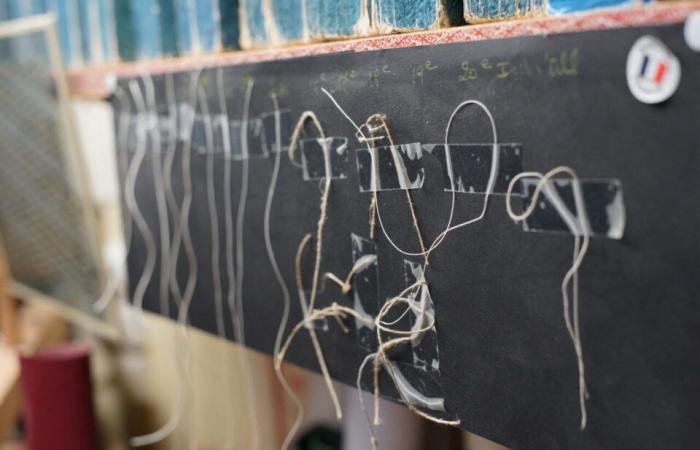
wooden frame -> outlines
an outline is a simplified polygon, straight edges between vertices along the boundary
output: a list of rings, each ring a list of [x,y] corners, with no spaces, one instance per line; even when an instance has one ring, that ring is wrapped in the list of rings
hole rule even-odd
[[[105,269],[100,256],[98,238],[98,221],[89,194],[89,179],[87,169],[82,155],[70,101],[70,96],[56,28],[56,17],[52,14],[44,14],[0,23],[0,39],[16,37],[36,33],[43,34],[49,58],[49,67],[53,77],[60,114],[59,123],[63,131],[61,135],[61,149],[66,171],[66,176],[73,193],[80,201],[89,248],[97,267],[101,285],[105,284]],[[68,320],[106,337],[113,339],[117,337],[118,333],[115,327],[87,313],[65,305],[14,279],[8,266],[8,280],[6,286],[7,292],[12,296],[30,301],[40,301],[55,309]],[[1,235],[0,237],[0,264],[7,260]]]

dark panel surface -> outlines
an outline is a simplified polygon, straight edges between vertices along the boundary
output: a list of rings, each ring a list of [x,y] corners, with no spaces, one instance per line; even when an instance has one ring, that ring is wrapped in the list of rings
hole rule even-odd
[[[344,278],[354,263],[352,234],[368,239],[369,193],[360,193],[355,150],[362,147],[350,126],[319,88],[326,87],[358,123],[375,113],[384,113],[396,143],[442,144],[449,115],[462,100],[479,99],[493,112],[500,142],[517,143],[522,149],[522,170],[546,171],[561,164],[573,167],[583,179],[618,179],[624,191],[626,226],[622,240],[595,237],[581,269],[581,325],[589,393],[587,430],[580,430],[576,357],[562,318],[561,279],[571,263],[573,237],[565,233],[528,233],[508,219],[502,194],[493,197],[485,220],[452,233],[433,254],[426,275],[435,309],[439,366],[437,377],[421,384],[444,392],[447,412],[462,421],[462,427],[517,449],[624,449],[695,448],[700,434],[700,364],[697,359],[700,330],[698,303],[700,258],[698,188],[700,129],[700,57],[685,46],[681,26],[664,26],[323,56],[223,68],[224,92],[230,121],[242,120],[246,82],[254,80],[250,120],[274,110],[268,93],[276,92],[281,109],[288,109],[293,123],[307,108],[316,112],[328,137],[347,137],[349,152],[348,178],[332,180],[321,270]],[[244,225],[243,303],[246,345],[271,354],[282,309],[282,298],[264,248],[263,214],[275,153],[248,159],[250,173]],[[294,282],[294,258],[298,243],[307,232],[315,233],[320,201],[319,180],[306,181],[284,151],[271,216],[271,240],[292,297],[289,329],[302,318]],[[661,38],[682,62],[683,74],[678,92],[664,104],[650,107],[635,100],[626,85],[625,64],[629,47],[644,33]],[[212,279],[210,218],[207,203],[207,155],[191,151],[193,194],[189,221],[198,263],[198,278],[189,317],[193,326],[217,333],[215,294]],[[440,160],[425,157],[425,183],[412,193],[421,227],[429,242],[445,227],[452,194],[445,192]],[[344,335],[333,319],[317,329],[333,378],[352,384],[367,350],[354,331]],[[224,175],[226,163],[232,166],[232,214],[238,212],[243,163],[216,153],[213,176],[219,228],[220,264],[224,301],[229,283],[226,269]],[[384,224],[394,241],[411,252],[419,251],[403,191],[381,191],[378,196]],[[377,239],[379,301],[395,295],[406,286],[405,261],[378,232]],[[491,128],[482,110],[469,106],[458,115],[449,138],[451,143],[491,143]],[[136,180],[136,198],[151,230],[158,236],[158,219],[151,164],[163,155],[147,153]],[[128,265],[132,292],[147,259],[143,238],[134,226]],[[456,222],[479,214],[484,199],[480,194],[456,193]],[[293,344],[288,360],[314,370],[319,370],[305,332]],[[211,115],[221,114],[215,69],[200,74]],[[352,294],[344,296],[336,286],[327,282],[316,304],[353,304]],[[143,302],[147,309],[160,312],[159,260]],[[181,157],[188,146],[178,143],[173,181],[177,201],[182,201]],[[187,102],[191,73],[174,75],[177,103]],[[154,78],[160,111],[165,111],[165,77]],[[184,289],[188,267],[181,251],[178,269],[180,287]],[[234,337],[229,307],[223,302],[226,337]],[[312,252],[308,251],[303,265],[309,286]],[[415,66],[426,66],[435,67],[416,76]],[[176,308],[171,299],[170,315],[175,318]]]

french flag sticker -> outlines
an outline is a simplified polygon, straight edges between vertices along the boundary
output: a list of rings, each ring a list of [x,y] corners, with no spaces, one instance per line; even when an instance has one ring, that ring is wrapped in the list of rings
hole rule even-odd
[[[643,36],[637,40],[630,50],[627,61],[627,79],[629,88],[634,97],[643,103],[652,104],[663,102],[671,97],[677,89],[680,81],[681,69],[679,59],[658,39],[651,36]]]

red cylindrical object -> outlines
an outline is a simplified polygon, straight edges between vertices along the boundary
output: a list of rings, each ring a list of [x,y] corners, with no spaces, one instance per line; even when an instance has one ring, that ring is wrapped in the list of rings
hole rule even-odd
[[[27,430],[27,450],[94,450],[98,449],[94,412],[90,371],[90,350],[86,345],[72,344],[54,348],[31,355],[21,357],[21,384],[24,396],[24,405]]]

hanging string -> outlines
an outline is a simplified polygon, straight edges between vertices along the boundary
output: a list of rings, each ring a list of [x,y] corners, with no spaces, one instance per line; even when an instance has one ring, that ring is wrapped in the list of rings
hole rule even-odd
[[[506,206],[509,217],[517,222],[524,221],[533,214],[537,206],[540,195],[544,194],[556,210],[574,236],[574,248],[572,264],[562,280],[561,289],[564,321],[575,350],[579,375],[579,398],[581,417],[581,430],[585,429],[587,424],[587,413],[586,402],[589,397],[586,383],[579,318],[579,270],[588,249],[590,241],[591,231],[588,219],[580,180],[574,170],[565,166],[560,166],[551,170],[544,175],[538,172],[523,172],[514,177],[509,184],[506,196]],[[532,195],[531,201],[522,213],[518,214],[513,211],[511,203],[513,189],[523,178],[534,178],[538,180]],[[561,198],[551,182],[553,178],[562,173],[570,177],[576,211],[575,217]],[[573,282],[571,300],[569,296],[570,285]]]
[[[214,139],[210,113],[204,89],[200,86],[198,93],[200,108],[204,122],[204,127],[206,146],[206,174],[207,196],[211,238],[211,252],[212,284],[214,292],[214,297],[217,331],[217,335],[222,338],[226,338],[224,318],[222,284],[220,270],[220,260],[219,225],[214,182],[214,152],[213,143]],[[229,427],[227,427],[227,443],[226,448],[230,448],[233,444],[233,438]],[[229,383],[224,383],[224,389],[225,399],[231,398]],[[224,362],[223,367],[225,379],[230,379],[229,365]],[[233,419],[228,402],[226,410],[229,419]],[[226,354],[222,355],[224,361]]]
[[[415,339],[419,339],[427,332],[433,329],[435,324],[433,315],[425,310],[425,304],[421,307],[416,306],[414,298],[405,296],[411,292],[426,285],[424,281],[419,281],[408,287],[397,296],[387,301],[374,319],[362,314],[351,308],[342,306],[333,301],[331,306],[319,309],[312,309],[307,316],[294,327],[288,336],[277,357],[279,364],[283,361],[292,342],[302,328],[311,328],[314,322],[332,317],[342,321],[352,316],[359,321],[376,328],[378,343],[378,350],[365,358],[358,372],[357,385],[360,395],[361,406],[370,425],[372,445],[375,449],[379,446],[372,427],[379,424],[379,368],[383,366],[392,380],[401,399],[411,411],[430,421],[444,425],[457,426],[461,422],[442,419],[424,412],[417,408],[404,392],[395,370],[385,352],[400,345],[412,343]],[[409,330],[390,328],[392,323],[385,320],[394,307],[403,304],[407,305],[407,310],[428,318],[425,325]],[[361,381],[363,370],[369,362],[374,362],[374,386],[373,393],[375,405],[375,418],[371,420],[365,406],[362,394]],[[386,341],[382,332],[398,336]],[[342,326],[343,331],[348,332],[349,328]]]
[[[421,248],[421,252],[409,252],[402,249],[391,239],[384,226],[378,202],[375,207],[377,220],[384,235],[392,246],[399,252],[407,256],[424,256],[427,265],[430,253],[439,247],[449,232],[477,222],[484,218],[488,207],[489,198],[493,193],[495,186],[500,155],[495,121],[490,111],[482,102],[475,100],[468,100],[459,104],[452,113],[445,130],[444,146],[452,197],[449,216],[444,230],[437,235],[428,249]],[[490,172],[481,213],[475,217],[453,225],[454,214],[456,201],[456,190],[449,143],[450,130],[457,114],[465,107],[471,105],[475,105],[481,108],[487,115],[491,123],[493,138]],[[420,336],[420,332],[424,332],[434,327],[434,317],[429,327],[399,333],[398,330],[387,329],[383,319],[395,304],[408,301],[402,297],[405,292],[386,303],[378,316],[377,325],[378,352],[368,355],[360,368],[357,381],[359,389],[363,369],[369,362],[373,362],[374,395],[375,399],[375,424],[379,422],[379,372],[380,366],[384,366],[397,387],[397,391],[409,408],[421,416],[429,420],[450,425],[458,425],[460,421],[449,421],[432,416],[417,409],[405,395],[398,383],[394,368],[386,356],[386,351],[395,346],[415,341]],[[377,168],[376,154],[372,150],[376,137],[370,134],[369,138],[344,110],[330,93],[326,90],[322,89],[334,105],[347,120],[351,123],[357,132],[358,139],[366,144],[372,160],[372,183],[376,183],[377,176],[376,172]],[[400,334],[408,333],[408,336],[397,337],[385,342],[382,336],[382,331]],[[371,444],[376,448],[377,444],[376,438],[372,430]],[[364,399],[361,395],[360,400],[364,410]],[[429,315],[426,311],[421,311],[422,316]],[[371,130],[369,123],[362,126]],[[369,416],[366,412],[367,417],[369,422]]]
[[[266,250],[277,282],[282,293],[283,303],[282,313],[275,339],[273,353],[274,367],[277,378],[283,388],[294,404],[297,412],[294,422],[281,446],[281,450],[288,449],[301,426],[304,412],[303,404],[285,378],[280,365],[277,363],[282,341],[288,322],[291,302],[289,290],[280,270],[272,244],[270,228],[270,219],[272,206],[279,173],[282,152],[281,135],[281,123],[279,105],[277,97],[274,93],[270,95],[274,106],[275,130],[275,159],[266,201],[264,213],[264,230]]]
[[[342,280],[332,273],[328,272],[324,274],[324,279],[329,279],[337,284],[341,288],[341,292],[346,296],[352,289],[352,281],[355,275],[363,271],[373,264],[377,261],[377,256],[373,254],[369,254],[361,257],[357,260],[344,280]]]
[[[378,349],[376,353],[367,356],[358,370],[357,385],[361,389],[361,380],[364,369],[369,362],[373,362],[373,376],[374,418],[371,422],[365,406],[364,399],[360,391],[360,402],[371,430],[381,423],[379,411],[379,368],[384,367],[395,386],[403,403],[413,412],[427,420],[443,425],[456,426],[460,424],[460,420],[447,420],[428,414],[416,407],[406,394],[399,381],[394,366],[386,354],[387,351],[400,345],[410,344],[419,339],[427,332],[434,329],[435,319],[433,315],[427,311],[425,302],[420,308],[415,303],[415,293],[406,298],[405,296],[411,292],[428,286],[424,281],[418,281],[384,304],[374,321],[377,335]],[[384,320],[391,312],[394,307],[402,304],[406,304],[406,310],[400,317],[410,310],[418,317],[427,317],[426,325],[408,330],[395,329],[390,326],[399,321],[388,322]],[[378,442],[372,430],[371,432],[371,442],[374,449],[378,449]],[[385,341],[382,332],[398,336]]]
[[[189,227],[189,211],[192,199],[192,184],[190,163],[192,142],[191,138],[194,118],[190,117],[186,125],[188,132],[183,147],[182,163],[181,167],[183,180],[183,200],[179,218],[182,235],[182,243],[186,253],[189,269],[186,285],[178,306],[178,317],[177,317],[180,339],[175,342],[182,347],[183,358],[179,359],[178,368],[183,378],[178,389],[171,414],[167,422],[159,429],[151,433],[130,438],[131,447],[140,447],[155,444],[165,439],[174,432],[181,420],[185,406],[187,388],[190,384],[191,348],[188,332],[188,314],[197,280],[198,267]],[[190,82],[189,104],[193,111],[196,107],[197,91],[200,71],[193,73]],[[196,440],[194,433],[189,446],[193,448]],[[171,253],[171,259],[178,256]]]
[[[135,183],[146,152],[146,128],[143,123],[138,123],[136,149],[125,178],[125,202],[144,241],[146,249],[146,257],[143,270],[134,291],[133,304],[138,311],[142,311],[145,292],[152,278],[155,266],[156,252],[156,244],[152,233],[138,205],[135,195]],[[141,89],[137,81],[131,80],[128,85],[140,118],[139,122],[146,117],[146,108]]]
[[[219,105],[226,122],[222,128],[223,136],[223,146],[225,158],[223,183],[224,185],[224,206],[226,246],[226,263],[228,284],[227,285],[227,302],[231,315],[232,324],[236,322],[233,315],[236,309],[235,297],[236,289],[236,277],[233,246],[234,245],[233,230],[233,215],[231,193],[231,182],[232,156],[228,124],[229,120],[227,105],[223,81],[223,73],[220,67],[217,71],[217,89],[219,100]]]
[[[230,311],[232,324],[234,323],[235,303],[235,268],[233,258],[233,218],[231,194],[231,147],[229,131],[229,119],[226,98],[223,81],[223,70],[220,66],[216,71],[217,94],[220,110],[223,117],[223,122],[221,128],[224,156],[224,181],[225,253],[227,280],[228,280],[226,301]],[[231,379],[228,359],[229,353],[224,353],[222,357],[225,379]],[[226,449],[233,447],[234,436],[232,427],[227,427]],[[225,325],[223,321],[223,303],[221,317],[217,316],[217,328],[221,331],[220,336],[225,339]],[[234,416],[235,409],[234,405],[227,401],[229,418]],[[229,383],[225,383],[225,399],[232,399]],[[243,366],[242,360],[245,356],[240,353],[236,352],[239,366]],[[218,246],[218,226],[217,222],[217,248]],[[216,260],[218,266],[219,260],[218,256]]]
[[[330,164],[329,153],[324,146],[325,165],[326,169],[325,187],[321,201],[321,214],[318,225],[315,266],[312,288],[309,303],[304,309],[304,319],[294,327],[276,359],[277,364],[281,364],[288,348],[296,335],[304,326],[308,329],[314,343],[314,333],[313,321],[335,316],[344,332],[350,331],[342,322],[343,317],[353,316],[367,323],[372,324],[371,320],[352,309],[340,306],[335,303],[329,308],[318,309],[314,308],[315,292],[314,288],[317,284],[321,259],[322,231],[325,220],[328,192],[330,188]],[[372,355],[375,360],[375,403],[378,403],[379,394],[378,381],[378,372],[379,362],[386,359],[385,351],[404,342],[411,342],[419,337],[428,330],[434,327],[434,319],[426,326],[406,332],[409,336],[384,342],[380,331],[377,339],[380,344],[378,352]],[[331,274],[324,275],[339,284],[344,292],[348,292],[351,279],[371,262],[367,259],[356,263],[345,281]],[[296,260],[296,273],[297,287],[302,298],[304,292],[301,274],[301,255],[312,235],[307,234],[299,245]],[[304,122],[314,116],[304,113],[300,119],[292,136],[292,143],[290,147],[290,159],[294,160],[294,152],[298,138]],[[391,330],[383,321],[393,305],[402,300],[387,301],[388,309],[383,309],[377,319],[379,323],[375,324],[378,330]],[[415,409],[424,417],[442,423],[453,425],[459,423],[454,421],[446,421],[417,410],[402,392],[403,399],[409,407]],[[332,398],[334,392],[330,376],[324,372],[325,362],[322,354],[316,353]],[[393,368],[386,369],[399,390],[401,390]],[[338,418],[341,413],[338,403],[334,402]],[[423,308],[423,315],[429,315]],[[376,445],[376,438],[371,441]]]
[[[169,252],[170,257],[168,266],[170,281],[170,291],[175,305],[179,308],[181,301],[182,294],[177,277],[177,266],[182,238],[182,231],[180,227],[180,209],[177,201],[175,197],[172,182],[172,173],[177,146],[177,128],[178,120],[173,74],[166,74],[165,79],[166,97],[168,105],[169,119],[168,123],[169,129],[169,139],[163,162],[163,170],[165,185],[165,193],[168,207],[171,217],[170,219],[173,227],[173,234]]]
[[[383,223],[380,209],[378,203],[376,207],[377,218],[383,234],[392,247],[400,253],[407,256],[420,256],[427,257],[441,244],[448,233],[462,227],[478,222],[484,218],[488,207],[488,202],[495,186],[498,171],[499,149],[495,121],[489,109],[481,102],[477,100],[468,100],[459,104],[451,115],[445,131],[445,149],[448,160],[448,177],[450,181],[452,195],[450,211],[446,227],[435,239],[426,251],[416,252],[406,251],[399,247],[389,235]],[[487,115],[491,123],[494,140],[492,150],[491,168],[483,205],[482,212],[476,217],[453,226],[452,222],[456,203],[455,184],[452,171],[449,144],[449,136],[453,121],[457,113],[467,105],[476,105],[483,109]],[[332,95],[323,87],[324,92],[339,111],[351,124],[355,129],[358,135],[366,144],[372,160],[373,172],[376,165],[376,157],[370,146],[371,138],[367,137],[360,126],[349,116]],[[376,181],[376,173],[373,173],[372,179]]]
[[[198,96],[200,108],[203,117],[206,148],[206,187],[211,239],[211,257],[212,281],[215,309],[217,332],[218,335],[225,338],[225,327],[223,319],[223,308],[222,287],[220,271],[219,236],[219,229],[214,180],[214,164],[213,133],[207,99],[203,87],[198,88]]]
[[[153,147],[151,153],[153,178],[159,229],[161,257],[159,287],[160,311],[162,315],[169,317],[169,270],[168,266],[170,245],[170,231],[164,187],[164,179],[161,154],[161,135],[159,127],[159,120],[157,114],[155,91],[152,78],[146,74],[141,76],[145,88],[147,105],[147,114]]]
[[[290,143],[289,158],[293,162],[300,133],[306,121],[311,119],[321,137],[320,141],[324,157],[324,186],[321,198],[319,218],[317,225],[315,248],[314,267],[308,305],[304,299],[303,287],[301,285],[301,252],[297,253],[296,270],[298,287],[300,292],[300,299],[305,316],[313,311],[318,291],[323,247],[323,234],[327,216],[328,201],[332,182],[330,153],[329,142],[325,139],[325,134],[315,114],[311,111],[306,111],[300,117],[295,127]],[[308,330],[314,351],[317,359],[327,388],[331,397],[338,420],[342,419],[342,409],[331,377],[314,327],[309,326]],[[302,242],[304,246],[310,237],[305,237]]]
[[[302,164],[296,161],[295,157],[301,133],[303,131],[305,124],[308,120],[311,120],[316,129],[319,133],[320,139],[325,139],[325,135],[321,126],[319,119],[313,111],[308,110],[303,112],[295,126],[291,138],[288,153],[289,160],[297,167],[301,169]]]
[[[378,179],[377,168],[376,141],[382,139],[388,140],[398,177],[403,185],[414,228],[415,229],[420,248],[425,257],[425,265],[429,264],[428,254],[426,250],[410,190],[403,174],[400,169],[402,166],[399,155],[386,121],[386,117],[381,114],[373,114],[367,120],[363,126],[367,128],[370,138],[365,138],[361,135],[357,137],[359,141],[369,140],[370,147],[370,151],[374,153],[372,156],[372,180],[376,183]],[[373,239],[375,218],[378,209],[377,192],[377,188],[375,184],[372,194],[370,218],[370,237]],[[385,135],[377,135],[376,133],[383,130]],[[379,123],[377,125],[373,124],[374,120]]]
[[[246,207],[249,185],[249,152],[248,134],[250,106],[254,85],[254,81],[250,80],[247,85],[245,95],[241,126],[242,169],[241,176],[241,187],[236,225],[236,282],[235,300],[236,308],[234,328],[237,341],[241,346],[245,346],[245,339],[243,295],[244,259],[244,230]],[[258,406],[252,397],[254,387],[252,371],[247,355],[242,355],[241,362],[246,385],[248,388],[244,390],[247,404],[250,410],[252,443],[251,448],[256,449],[260,448],[258,413]]]

